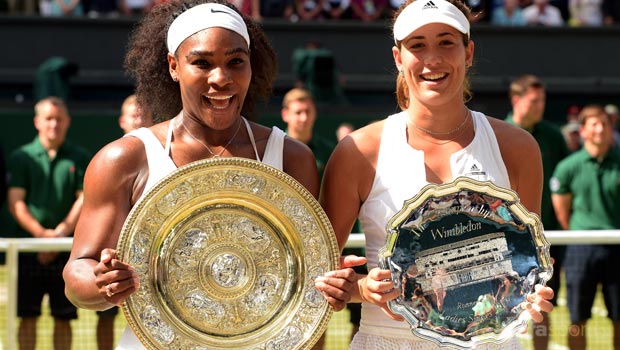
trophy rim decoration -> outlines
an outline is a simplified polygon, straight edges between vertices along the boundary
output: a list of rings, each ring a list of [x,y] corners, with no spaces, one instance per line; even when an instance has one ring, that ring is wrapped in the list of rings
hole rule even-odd
[[[117,258],[135,266],[141,281],[140,288],[123,302],[121,307],[129,326],[147,349],[189,348],[194,349],[264,349],[279,341],[286,341],[289,349],[306,349],[316,343],[327,327],[334,311],[321,293],[314,288],[314,278],[338,267],[339,251],[334,231],[327,216],[314,196],[291,176],[269,165],[248,158],[228,157],[201,160],[180,167],[160,180],[152,189],[143,195],[130,212],[122,228],[117,246]],[[194,234],[192,227],[208,226],[219,218],[229,230],[200,232],[202,247],[189,249],[182,243]],[[218,262],[222,259],[235,260],[239,279],[219,281]],[[274,286],[270,293],[270,303],[260,304],[266,311],[262,317],[253,307],[263,284]],[[205,320],[196,319],[198,308],[187,307],[187,300],[194,300],[196,296],[208,312],[217,313],[217,317]],[[266,233],[260,250],[253,240],[241,241],[248,231],[259,230]],[[191,284],[189,293],[180,288],[186,281]],[[281,275],[271,273],[274,265]],[[240,221],[251,226],[234,226]],[[231,228],[247,228],[237,233]],[[188,276],[192,278],[182,280],[177,276]],[[267,248],[272,256],[266,258]],[[161,326],[163,330],[153,331]]]
[[[515,191],[497,186],[489,181],[480,181],[466,177],[460,177],[449,183],[425,185],[413,198],[405,201],[402,208],[390,218],[386,226],[387,234],[386,244],[378,252],[380,267],[392,270],[392,279],[397,283],[396,269],[392,269],[390,260],[400,234],[399,230],[419,207],[430,200],[457,194],[462,191],[469,191],[490,196],[504,201],[508,208],[522,223],[530,233],[535,250],[535,256],[540,268],[536,277],[536,283],[544,284],[552,277],[553,269],[549,253],[550,245],[543,232],[543,226],[538,215],[529,211],[520,203],[518,195]],[[482,343],[503,343],[519,332],[526,328],[531,317],[524,307],[512,321],[499,331],[495,330],[471,336],[467,339],[463,339],[456,336],[447,335],[426,326],[423,319],[416,316],[416,312],[411,310],[400,297],[387,303],[391,311],[404,317],[411,327],[413,334],[442,346],[459,349],[472,349]],[[418,250],[419,258],[434,248]],[[534,291],[533,285],[528,294]]]

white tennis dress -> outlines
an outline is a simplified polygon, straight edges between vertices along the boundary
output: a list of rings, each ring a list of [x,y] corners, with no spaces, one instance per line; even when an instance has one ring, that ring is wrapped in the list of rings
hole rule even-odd
[[[424,160],[424,152],[413,148],[407,142],[406,125],[406,112],[390,115],[386,120],[382,134],[374,181],[368,197],[361,207],[359,217],[366,240],[366,252],[369,270],[378,266],[378,251],[386,244],[386,228],[388,220],[403,207],[404,201],[413,197],[427,184]],[[472,111],[475,134],[474,138],[468,146],[451,155],[450,162],[453,178],[464,176],[481,181],[490,181],[501,187],[510,188],[508,173],[501,155],[495,134],[485,115],[481,113]],[[376,304],[363,303],[360,328],[349,349],[354,350],[393,350],[397,349],[416,350],[438,349],[437,345],[413,335],[408,322],[391,320]],[[500,345],[480,345],[477,349],[521,349],[519,341],[515,338],[508,342]]]

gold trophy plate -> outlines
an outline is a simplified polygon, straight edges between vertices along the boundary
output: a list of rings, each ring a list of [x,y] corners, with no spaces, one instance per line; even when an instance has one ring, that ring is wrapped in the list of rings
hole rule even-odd
[[[316,200],[305,188],[289,175],[266,164],[243,158],[214,158],[189,164],[176,170],[163,179],[141,198],[131,211],[122,229],[117,248],[118,258],[132,265],[140,277],[141,287],[123,303],[122,309],[130,327],[147,349],[310,349],[326,329],[333,311],[323,296],[314,286],[314,278],[338,267],[339,251],[333,230],[326,215]]]

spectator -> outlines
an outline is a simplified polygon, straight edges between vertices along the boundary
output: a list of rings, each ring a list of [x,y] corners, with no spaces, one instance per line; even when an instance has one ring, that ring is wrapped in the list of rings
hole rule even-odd
[[[605,25],[616,25],[620,24],[620,1],[616,0],[603,0],[602,10],[603,12],[603,21]]]
[[[281,18],[293,21],[294,9],[294,0],[260,0],[261,16],[267,18]]]
[[[570,0],[569,4],[570,14],[570,19],[569,24],[572,26],[602,26],[603,20],[602,4],[603,0]]]
[[[483,22],[490,22],[490,14],[491,2],[494,0],[462,0],[471,10],[470,20],[472,23]]]
[[[50,7],[50,11],[49,15],[57,17],[58,16],[70,16],[77,17],[85,15],[80,0],[51,0]]]
[[[503,6],[498,7],[494,9],[491,18],[491,23],[495,25],[506,26],[524,26],[528,24],[524,17],[521,9],[518,4],[518,0],[505,0]]]
[[[564,125],[561,129],[564,138],[566,142],[568,148],[571,153],[579,150],[582,146],[582,142],[581,137],[579,132],[580,130],[580,123],[576,122],[570,122]]]
[[[344,122],[346,123],[341,123],[336,130],[336,138],[339,143],[344,137],[345,137],[355,130],[354,126],[352,124],[348,123]]]
[[[229,2],[235,6],[241,13],[252,18],[257,21],[261,21],[262,19],[261,13],[260,0],[230,0]]]
[[[101,17],[116,18],[120,16],[119,8],[117,0],[90,0],[88,8],[86,13],[89,18],[99,18]]]
[[[542,156],[543,172],[543,181],[541,207],[541,220],[545,230],[556,230],[560,229],[553,207],[549,185],[549,181],[558,162],[568,155],[569,151],[561,131],[553,124],[543,119],[546,102],[546,94],[544,85],[538,77],[531,75],[525,75],[516,79],[510,84],[509,93],[512,109],[505,121],[516,125],[529,132],[537,142]],[[564,259],[565,246],[552,245],[550,249],[550,255],[555,260],[553,278],[546,283],[556,292],[555,297],[550,300],[555,306],[557,300],[557,292],[560,286],[560,268]],[[544,322],[534,325],[533,333],[534,348],[538,350],[547,349],[549,340],[549,317],[545,314]]]
[[[612,127],[612,135],[614,142],[614,146],[620,147],[620,132],[619,128],[620,118],[620,112],[617,106],[613,104],[607,104],[604,108],[605,112],[609,115],[611,121]]]
[[[153,0],[119,0],[119,8],[122,14],[126,16],[142,16],[149,12],[153,5]]]
[[[559,9],[549,4],[549,0],[534,0],[534,3],[523,10],[523,15],[529,25],[550,26],[563,26],[564,22],[563,18]]]
[[[549,0],[549,4],[555,7],[560,11],[562,18],[565,23],[569,21],[570,17],[569,2],[571,0]],[[598,0],[593,0],[596,1]]]
[[[125,134],[133,130],[137,129],[141,127],[147,127],[152,125],[153,121],[151,116],[143,113],[137,102],[137,99],[135,95],[129,95],[123,102],[121,109],[121,114],[118,121],[120,127]]]
[[[310,21],[320,19],[322,19],[324,4],[323,4],[325,0],[295,0],[295,6],[296,12],[300,20],[305,21]]]
[[[612,135],[611,120],[602,107],[597,105],[587,105],[580,113],[581,134],[584,144],[582,149],[574,153],[559,163],[554,173],[551,184],[553,204],[561,227],[565,230],[587,230],[620,229],[620,188],[617,183],[620,176],[620,154],[617,148],[612,146]],[[564,268],[567,288],[567,303],[570,314],[571,325],[568,333],[568,342],[570,350],[586,350],[586,323],[590,316],[598,284],[602,284],[602,290],[609,318],[613,321],[613,338],[614,348],[618,349],[617,339],[620,339],[620,279],[620,245],[568,245],[566,254],[572,258],[565,260]]]
[[[352,17],[351,0],[324,0],[324,7],[323,16],[327,19],[337,20],[342,19],[351,19]]]
[[[18,237],[52,238],[72,236],[82,205],[82,191],[84,171],[90,158],[86,151],[66,140],[66,134],[70,124],[70,117],[63,101],[55,97],[49,97],[38,102],[35,106],[34,124],[38,134],[32,142],[17,149],[11,156],[8,164],[9,180],[8,200],[10,212],[18,224]],[[19,255],[18,298],[18,315],[21,319],[18,332],[20,349],[34,349],[37,341],[37,321],[41,313],[41,305],[44,294],[48,294],[54,323],[53,341],[55,350],[71,349],[72,335],[70,320],[78,318],[76,309],[65,296],[62,270],[68,258],[68,253],[40,252],[33,254],[27,253]]]
[[[566,123],[570,123],[573,122],[578,123],[578,118],[580,110],[580,107],[577,105],[571,105],[567,108]]]
[[[317,109],[312,96],[309,91],[299,88],[293,88],[286,93],[283,99],[281,113],[282,120],[287,124],[286,132],[288,136],[300,141],[307,145],[313,152],[319,174],[319,178],[321,178],[326,164],[335,146],[333,142],[313,132],[317,116]]]
[[[365,22],[372,22],[381,19],[384,14],[388,5],[388,0],[351,0],[351,4],[352,14],[353,19],[357,19],[361,20]]]

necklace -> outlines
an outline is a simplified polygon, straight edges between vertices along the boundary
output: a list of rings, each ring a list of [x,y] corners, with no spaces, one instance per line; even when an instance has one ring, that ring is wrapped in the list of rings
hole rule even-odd
[[[194,136],[186,127],[183,121],[181,121],[181,125],[185,131],[189,134],[190,137],[202,145],[211,154],[213,158],[219,158],[231,143],[233,140],[237,135],[240,129],[242,121],[240,118],[238,124],[236,131],[226,144],[225,144],[220,152],[216,154],[203,142]]]
[[[442,142],[433,141],[425,137],[421,137],[425,141],[437,145],[443,145],[449,143],[453,141],[461,135],[467,128],[463,128],[466,124],[470,117],[471,113],[469,109],[465,119],[458,127],[457,127],[447,132],[437,133],[418,126],[415,122],[411,121],[415,128],[425,132],[431,135],[448,135],[452,133],[457,133],[453,137],[447,140],[441,141]]]
[[[470,115],[470,111],[468,109],[467,112],[466,117],[460,125],[448,131],[444,132],[435,132],[431,130],[422,127],[418,125],[412,120],[411,122],[414,127],[430,135],[438,136],[442,136],[449,135],[458,131],[464,127],[469,119]]]

